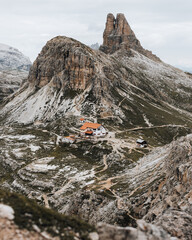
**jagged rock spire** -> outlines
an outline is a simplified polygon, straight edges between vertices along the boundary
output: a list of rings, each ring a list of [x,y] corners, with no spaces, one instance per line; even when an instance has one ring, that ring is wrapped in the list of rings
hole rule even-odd
[[[141,48],[140,42],[139,41],[136,37],[134,33],[128,23],[125,17],[122,13],[117,14],[116,20],[113,14],[109,13],[107,16],[106,28],[105,28],[103,36],[103,44],[100,49],[106,53],[112,53],[119,49],[124,45],[126,44],[126,48],[132,48],[136,50],[137,48]]]
[[[133,31],[129,25],[125,17],[122,13],[117,14],[116,19],[112,13],[109,13],[107,16],[106,26],[103,35],[103,45],[100,46],[100,50],[108,54],[111,54],[120,49],[123,49],[128,50],[132,49],[143,54],[144,55],[156,61],[160,61],[160,59],[154,55],[150,51],[146,50],[141,46],[140,42],[136,37]]]

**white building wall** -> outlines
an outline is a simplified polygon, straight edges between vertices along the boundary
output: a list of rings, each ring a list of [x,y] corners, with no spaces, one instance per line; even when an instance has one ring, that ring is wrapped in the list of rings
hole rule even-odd
[[[106,135],[107,133],[106,129],[102,126],[101,127],[97,128],[99,129],[93,130],[93,135],[97,136],[101,136],[101,137]]]

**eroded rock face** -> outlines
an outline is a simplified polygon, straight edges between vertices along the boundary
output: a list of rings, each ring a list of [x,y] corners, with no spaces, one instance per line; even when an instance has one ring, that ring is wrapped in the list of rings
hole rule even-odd
[[[120,49],[130,50],[131,49],[135,50],[152,59],[156,61],[160,61],[160,59],[154,55],[149,51],[144,49],[143,48],[140,43],[140,42],[136,37],[133,31],[129,25],[125,17],[122,13],[117,14],[116,20],[113,14],[109,13],[107,16],[106,27],[103,34],[103,44],[100,48],[100,50],[108,54],[111,54]]]
[[[191,227],[192,219],[191,215],[192,213],[192,192],[191,188],[192,178],[192,169],[191,165],[192,159],[191,151],[192,134],[182,138],[178,141],[172,142],[165,152],[166,147],[164,145],[164,150],[158,152],[158,157],[153,168],[152,167],[154,157],[151,155],[150,163],[146,172],[143,171],[140,176],[135,174],[133,185],[139,177],[145,183],[142,185],[140,180],[137,186],[130,196],[129,208],[132,212],[135,218],[142,218],[146,221],[160,226],[172,236],[177,237],[180,239],[191,239],[192,233]],[[140,170],[144,169],[144,165],[148,162],[146,157],[143,161],[143,166],[140,167]],[[151,168],[151,173],[147,172]]]
[[[66,87],[74,89],[85,89],[88,83],[95,73],[95,68],[93,59],[90,56],[92,50],[84,45],[75,40],[69,38],[61,37],[56,37],[48,42],[39,55],[32,67],[29,76],[29,81],[38,88],[41,88],[47,84],[51,81],[53,86],[59,89]]]
[[[147,224],[146,222],[142,220],[138,220],[137,222],[138,226],[137,228],[128,227],[124,228],[101,223],[98,224],[97,229],[99,234],[100,240],[149,240],[147,239],[154,240],[175,240],[178,238],[171,238],[169,234],[167,234],[162,228],[151,224]]]
[[[106,53],[112,53],[119,49],[120,49],[121,45],[123,48],[123,44],[126,43],[126,48],[128,47],[134,49],[141,48],[140,42],[139,41],[130,27],[124,15],[122,14],[117,14],[116,20],[112,13],[107,15],[107,17],[106,28],[105,28],[103,36],[103,44],[100,49]]]

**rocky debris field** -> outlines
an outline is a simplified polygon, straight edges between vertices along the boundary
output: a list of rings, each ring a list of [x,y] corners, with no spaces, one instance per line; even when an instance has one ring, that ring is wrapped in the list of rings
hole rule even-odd
[[[134,228],[138,226],[137,219],[144,219],[148,222],[159,225],[167,235],[190,239],[191,205],[191,172],[190,168],[192,136],[190,135],[165,146],[157,146],[153,139],[148,136],[148,147],[144,149],[137,147],[136,140],[141,134],[140,130],[123,136],[120,128],[117,133],[111,132],[104,138],[92,140],[85,140],[72,144],[56,145],[57,137],[60,133],[69,131],[67,120],[65,120],[66,126],[59,129],[51,130],[49,125],[31,125],[27,127],[15,126],[1,127],[0,144],[1,159],[0,166],[1,186],[5,189],[18,192],[36,201],[41,205],[67,215],[75,215],[96,226],[100,222]],[[178,224],[182,225],[182,229],[177,228]],[[103,231],[101,225],[98,231]],[[167,144],[171,141],[168,137]],[[173,138],[178,137],[173,134]],[[76,129],[74,125],[73,132]]]

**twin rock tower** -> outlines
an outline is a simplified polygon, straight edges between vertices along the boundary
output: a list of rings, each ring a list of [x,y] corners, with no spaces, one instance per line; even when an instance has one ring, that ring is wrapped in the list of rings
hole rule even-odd
[[[140,42],[136,37],[133,31],[129,25],[123,13],[118,13],[116,19],[113,14],[109,13],[107,16],[106,26],[103,35],[103,45],[100,46],[100,50],[106,53],[107,54],[112,54],[116,51],[120,49],[124,49],[128,51],[128,50],[132,49],[143,54],[144,55],[156,61],[160,61],[160,59],[154,55],[153,55],[151,51],[146,50],[141,46]]]

